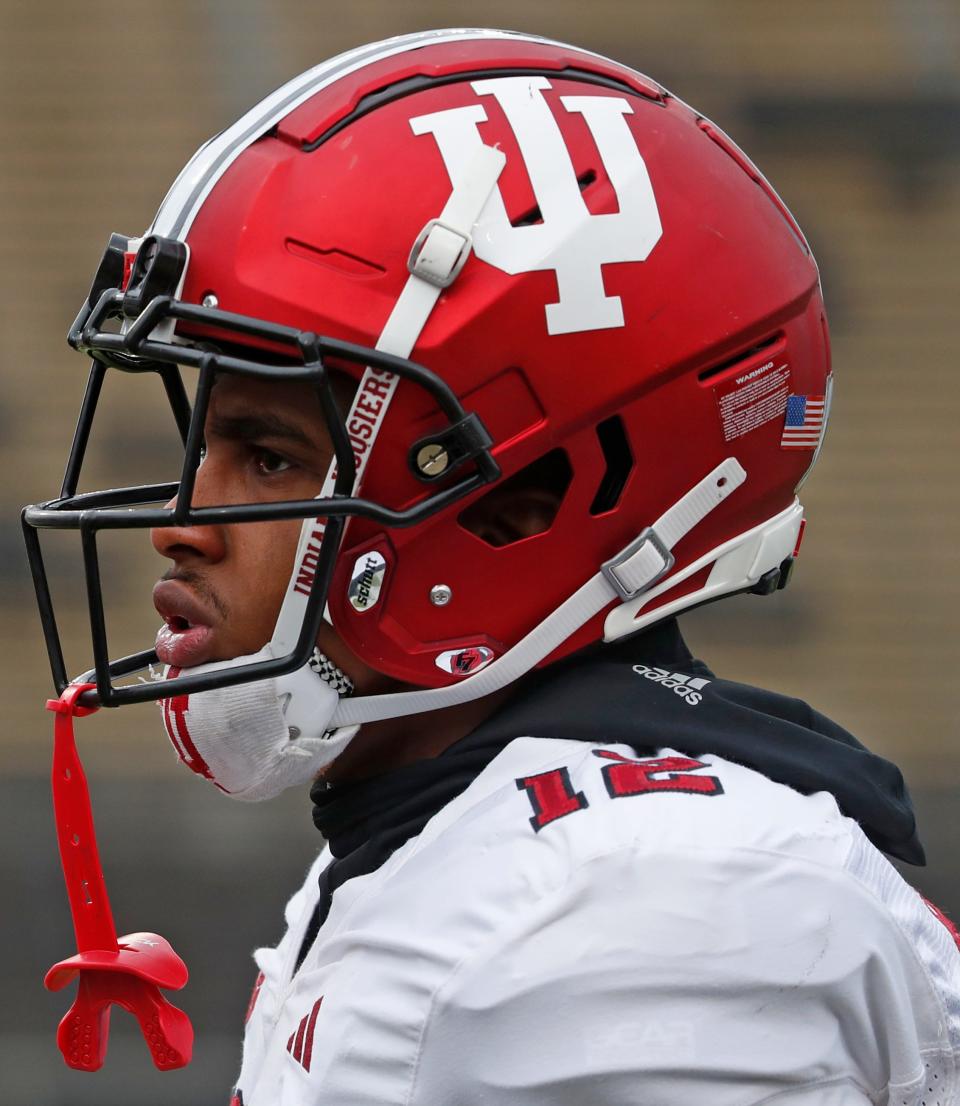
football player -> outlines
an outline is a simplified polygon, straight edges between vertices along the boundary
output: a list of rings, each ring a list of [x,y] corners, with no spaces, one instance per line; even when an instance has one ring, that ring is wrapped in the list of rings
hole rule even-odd
[[[113,236],[70,342],[92,357],[92,374],[61,498],[26,510],[27,532],[58,691],[67,686],[35,531],[50,526],[82,530],[94,629],[91,705],[157,700],[179,759],[225,794],[252,801],[311,783],[315,822],[327,844],[289,904],[280,945],[261,950],[234,1102],[243,1106],[669,1104],[836,1106],[960,1102],[960,958],[950,926],[903,881],[883,854],[922,863],[912,809],[899,772],[805,703],[721,679],[686,649],[675,615],[735,592],[769,593],[786,585],[804,528],[797,491],[816,461],[829,415],[832,375],[818,272],[803,234],[767,180],[724,132],[644,75],[585,50],[522,34],[456,29],[406,36],[354,49],[295,78],[198,151],[175,182],[143,239]],[[159,372],[185,442],[180,482],[77,495],[77,476],[103,378],[117,372]],[[102,613],[96,533],[147,526],[168,567],[153,596],[163,623],[154,648],[111,662]],[[196,374],[192,409],[179,371]],[[152,663],[154,680],[129,679]]]

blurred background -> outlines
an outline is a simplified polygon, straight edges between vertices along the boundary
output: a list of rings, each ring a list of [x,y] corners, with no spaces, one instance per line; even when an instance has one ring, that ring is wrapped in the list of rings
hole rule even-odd
[[[960,916],[959,745],[957,717],[958,506],[956,470],[960,280],[960,10],[954,0],[817,0],[788,5],[756,0],[631,1],[435,0],[165,0],[164,4],[0,0],[0,585],[0,633],[8,678],[0,740],[0,935],[3,949],[0,1061],[4,1104],[212,1103],[225,1102],[238,1067],[243,1013],[254,974],[250,951],[279,937],[284,903],[319,846],[305,794],[250,808],[221,799],[176,767],[151,706],[101,714],[77,727],[91,786],[105,868],[120,932],[143,928],[163,931],[191,966],[192,982],[179,998],[197,1027],[196,1060],[185,1072],[156,1074],[131,1018],[116,1012],[109,1059],[97,1077],[68,1071],[55,1048],[54,1031],[74,992],[44,993],[42,973],[74,947],[55,844],[47,778],[53,719],[41,709],[51,687],[16,517],[20,505],[56,494],[85,379],[86,365],[64,342],[111,230],[135,235],[145,229],[166,189],[194,148],[281,82],[334,53],[371,39],[433,26],[488,25],[536,32],[604,52],[651,75],[726,129],[763,168],[808,234],[821,265],[834,343],[835,406],[824,454],[804,494],[810,524],[792,587],[769,598],[740,597],[683,619],[690,645],[721,674],[807,698],[903,768],[916,800],[930,864],[907,877],[948,911]],[[134,444],[155,460],[168,446],[137,380],[112,403],[91,454],[90,485],[131,458]],[[123,640],[128,614],[150,606],[144,583],[159,571],[141,539],[107,556],[120,652],[144,646],[142,640]],[[88,667],[84,603],[66,543],[50,542],[74,673]]]

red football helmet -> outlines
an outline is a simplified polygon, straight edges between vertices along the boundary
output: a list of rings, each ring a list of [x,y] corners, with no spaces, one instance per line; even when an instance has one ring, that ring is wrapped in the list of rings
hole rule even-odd
[[[153,368],[164,376],[186,442],[178,508],[129,511],[127,505],[170,498],[170,485],[76,497],[76,475],[94,400],[88,403],[61,500],[26,509],[31,554],[40,566],[35,527],[74,525],[84,529],[96,602],[96,529],[296,516],[305,520],[298,561],[277,631],[276,661],[223,669],[221,684],[303,665],[324,609],[342,639],[374,669],[422,688],[449,690],[344,702],[343,723],[424,709],[479,694],[597,640],[614,640],[722,593],[783,586],[803,522],[795,492],[816,459],[830,403],[829,346],[816,265],[796,222],[755,166],[721,130],[643,75],[596,54],[523,34],[455,29],[411,35],[355,49],[292,80],[199,150],[175,182],[144,240],[113,239],[71,341],[94,357],[94,372]],[[194,510],[189,503],[209,388],[220,371],[314,380],[324,393],[340,465],[319,502]],[[512,542],[474,525],[473,505],[507,480],[548,479],[560,502],[547,529]],[[156,698],[217,685],[217,674],[121,688],[113,680],[150,659],[150,650],[110,665],[101,618],[93,617],[99,700]],[[349,416],[338,416],[325,373],[329,367],[351,374],[359,385]],[[35,567],[56,681],[66,683],[41,567]],[[176,365],[196,365],[202,374],[192,421],[177,374]]]

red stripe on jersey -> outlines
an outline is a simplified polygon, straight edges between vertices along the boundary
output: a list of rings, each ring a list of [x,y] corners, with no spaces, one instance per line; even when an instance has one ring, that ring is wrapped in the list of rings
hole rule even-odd
[[[923,902],[939,921],[947,930],[960,949],[960,932],[954,922],[936,906],[928,900],[923,897]]]
[[[300,1021],[297,1033],[293,1053],[294,1058],[299,1062],[303,1064],[303,1047],[308,1018],[306,1016]]]
[[[315,1027],[318,1015],[323,999],[322,995],[314,1005],[309,1018],[305,1042],[303,1058],[302,1062],[305,1070],[309,1071],[311,1062]]]
[[[265,978],[263,972],[259,972],[256,978],[245,1015],[244,1024],[246,1024],[251,1018]]]

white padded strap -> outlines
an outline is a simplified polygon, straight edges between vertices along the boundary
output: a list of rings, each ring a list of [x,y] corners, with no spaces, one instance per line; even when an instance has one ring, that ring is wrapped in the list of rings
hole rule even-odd
[[[452,191],[439,218],[429,221],[416,239],[408,264],[410,274],[374,348],[401,357],[409,357],[441,293],[458,275],[472,247],[472,231],[507,161],[502,150],[483,145],[476,152],[465,176]],[[309,518],[303,522],[293,570],[271,642],[275,656],[292,651],[300,632],[308,596],[296,587],[304,559],[320,544],[326,521]],[[378,396],[382,397],[365,451],[356,458],[356,478],[353,491],[359,488],[366,465],[400,379],[394,374],[366,367],[346,420],[350,423],[358,403],[366,401],[364,422],[370,424],[369,403],[365,395],[367,383],[376,377]],[[318,498],[333,496],[337,469],[332,461]],[[456,250],[450,246],[451,237],[457,242]]]
[[[508,685],[533,668],[614,599],[623,599],[627,587],[633,598],[664,575],[673,563],[671,548],[744,482],[747,473],[735,458],[728,458],[689,491],[636,539],[505,654],[474,675],[448,687],[340,700],[332,725],[345,726],[418,713],[472,701]]]
[[[416,239],[408,264],[409,277],[376,345],[376,349],[403,357],[409,357],[442,291],[456,278],[472,246],[472,231],[504,167],[506,158],[501,150],[484,145],[477,150],[459,187],[453,189],[439,218],[429,221]]]

